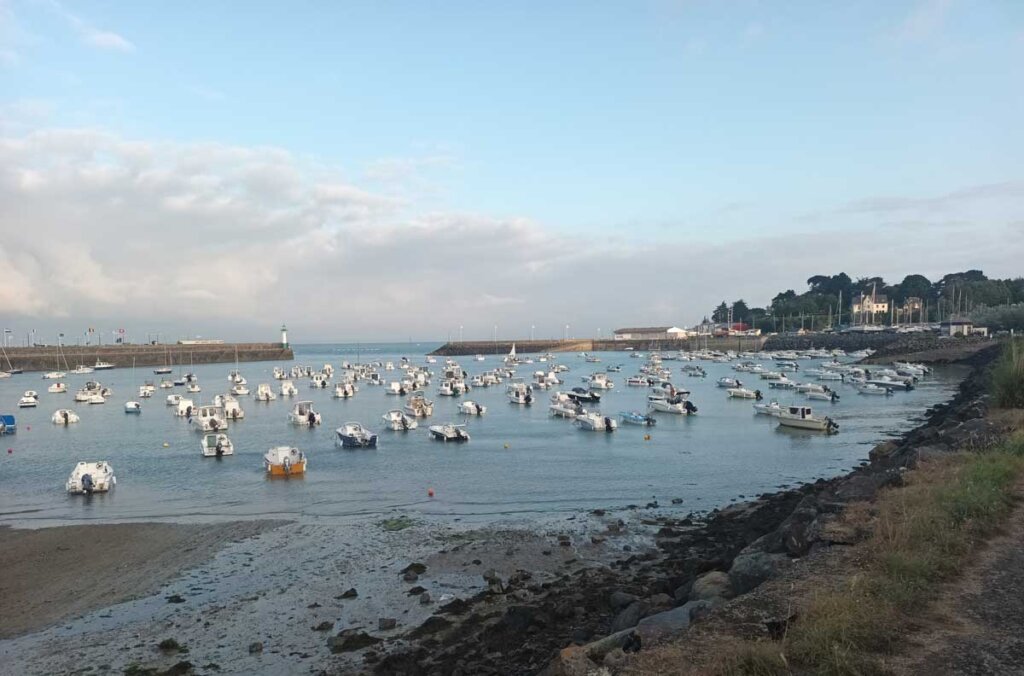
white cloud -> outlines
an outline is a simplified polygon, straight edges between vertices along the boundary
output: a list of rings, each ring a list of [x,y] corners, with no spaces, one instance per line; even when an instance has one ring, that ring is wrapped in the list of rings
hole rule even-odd
[[[305,161],[283,150],[200,143],[139,142],[96,130],[45,130],[0,138],[0,265],[5,270],[0,305],[15,321],[70,331],[106,320],[142,334],[157,326],[234,338],[268,337],[282,320],[295,330],[295,340],[438,337],[463,324],[466,336],[488,337],[495,322],[503,335],[525,335],[534,324],[538,335],[558,335],[566,322],[581,334],[620,325],[694,322],[722,299],[764,304],[778,289],[799,288],[810,275],[840,271],[898,277],[911,272],[933,275],[978,266],[995,275],[1017,274],[1024,251],[1012,189],[980,186],[933,198],[886,198],[890,200],[929,200],[929,208],[908,218],[898,209],[861,200],[859,210],[838,206],[829,217],[845,219],[842,231],[818,229],[711,244],[675,239],[647,243],[595,233],[588,237],[570,236],[526,218],[500,218],[454,211],[426,211],[416,202],[378,194],[346,179],[342,171]],[[1009,200],[1005,213],[981,223],[948,216],[960,205],[982,199]]]
[[[97,28],[88,21],[69,11],[57,0],[50,0],[47,4],[53,12],[59,16],[71,26],[79,36],[83,43],[95,48],[112,51],[129,52],[135,51],[135,45],[126,38],[115,32]]]

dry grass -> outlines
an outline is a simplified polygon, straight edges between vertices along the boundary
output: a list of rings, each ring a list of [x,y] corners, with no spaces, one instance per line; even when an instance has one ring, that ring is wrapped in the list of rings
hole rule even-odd
[[[933,461],[910,474],[906,487],[885,491],[877,500],[872,532],[863,546],[860,569],[845,579],[836,589],[819,591],[801,604],[798,618],[779,642],[736,641],[727,649],[714,671],[721,674],[774,676],[796,672],[843,676],[883,673],[883,657],[891,652],[902,633],[912,627],[922,606],[932,600],[937,586],[963,569],[977,543],[992,533],[1013,509],[1016,485],[1024,474],[1024,437],[1018,436],[989,453],[956,455]]]
[[[1003,354],[993,367],[992,376],[992,393],[994,405],[1003,408],[1024,408],[1024,339],[1010,339],[1004,347]]]

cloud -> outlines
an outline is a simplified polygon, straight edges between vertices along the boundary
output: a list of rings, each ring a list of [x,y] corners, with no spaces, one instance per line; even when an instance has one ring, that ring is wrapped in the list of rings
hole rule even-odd
[[[347,179],[342,170],[299,157],[279,148],[134,140],[92,129],[47,129],[0,137],[0,265],[5,270],[0,305],[15,325],[70,331],[108,321],[139,336],[155,329],[178,336],[187,331],[232,339],[270,338],[281,321],[286,321],[298,340],[441,337],[463,324],[466,337],[489,337],[496,322],[503,336],[525,335],[536,324],[538,336],[559,335],[567,323],[579,334],[631,324],[693,323],[724,297],[762,305],[779,289],[798,287],[810,275],[838,271],[899,277],[912,272],[933,275],[978,266],[993,274],[1016,274],[1023,251],[1016,208],[981,225],[943,213],[944,198],[914,198],[930,203],[930,211],[908,217],[898,209],[869,214],[891,216],[888,222],[859,224],[865,213],[832,214],[852,226],[839,231],[817,228],[710,244],[690,240],[581,237],[525,217],[500,218],[472,212],[424,209],[418,201],[387,196]],[[1017,194],[1011,183],[971,187],[949,193],[967,201]]]
[[[125,37],[112,31],[99,29],[86,20],[68,10],[56,0],[50,0],[47,4],[52,11],[59,16],[73,28],[84,44],[103,50],[117,51],[126,53],[135,51],[135,45]]]
[[[927,39],[939,32],[945,24],[952,5],[952,0],[920,0],[903,21],[897,29],[895,33],[897,40],[905,42],[915,42]]]
[[[1024,181],[1009,181],[1004,182],[971,186],[941,195],[928,197],[894,196],[878,196],[860,199],[846,204],[837,211],[843,213],[887,213],[914,210],[946,210],[975,203],[993,200],[1015,200],[1024,199]]]

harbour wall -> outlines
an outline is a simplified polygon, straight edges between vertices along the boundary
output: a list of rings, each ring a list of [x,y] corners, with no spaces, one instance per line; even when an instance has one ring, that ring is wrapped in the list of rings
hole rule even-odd
[[[227,343],[208,345],[176,345],[162,344],[95,346],[61,346],[59,353],[57,346],[7,348],[6,352],[13,368],[28,371],[48,371],[73,369],[77,365],[93,366],[98,359],[122,367],[151,367],[170,365],[177,370],[178,365],[224,363],[238,362],[293,360],[292,348],[276,343]],[[8,368],[6,361],[0,360],[0,369]]]
[[[717,337],[663,340],[627,340],[593,339],[489,341],[455,341],[447,343],[435,350],[432,354],[442,356],[508,354],[514,344],[518,354],[570,352],[624,351],[628,348],[638,351],[653,351],[696,350],[706,347],[711,350],[757,351],[763,349],[765,337]]]

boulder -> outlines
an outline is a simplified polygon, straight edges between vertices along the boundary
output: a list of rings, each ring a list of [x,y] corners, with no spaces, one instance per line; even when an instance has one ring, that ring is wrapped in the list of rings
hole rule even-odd
[[[338,635],[328,639],[328,646],[332,653],[337,653],[348,652],[358,650],[381,642],[380,638],[374,637],[360,631],[352,629],[341,631]]]
[[[612,609],[617,610],[625,607],[640,599],[637,595],[619,590],[612,593],[609,600]]]
[[[781,554],[771,554],[759,551],[744,552],[735,558],[728,574],[729,580],[734,594],[745,594],[776,574],[774,573],[788,562],[788,558]]]
[[[651,595],[647,600],[648,604],[652,610],[661,610],[669,608],[673,606],[673,597],[663,593]]]
[[[689,600],[702,600],[719,598],[726,599],[732,597],[732,590],[728,574],[721,571],[713,571],[704,574],[694,580],[688,596]]]
[[[874,461],[892,454],[900,445],[894,440],[888,440],[877,445],[869,451],[868,456],[870,460]]]
[[[635,601],[617,614],[610,627],[610,632],[615,633],[636,626],[642,617],[649,611],[650,607],[647,601]]]
[[[644,645],[667,638],[677,636],[688,628],[693,621],[707,612],[713,606],[712,602],[705,600],[697,600],[688,602],[682,606],[646,617],[639,622],[636,628],[636,632]]]
[[[394,618],[379,618],[378,623],[379,630],[384,631],[388,630],[393,629],[397,626],[397,620]]]

